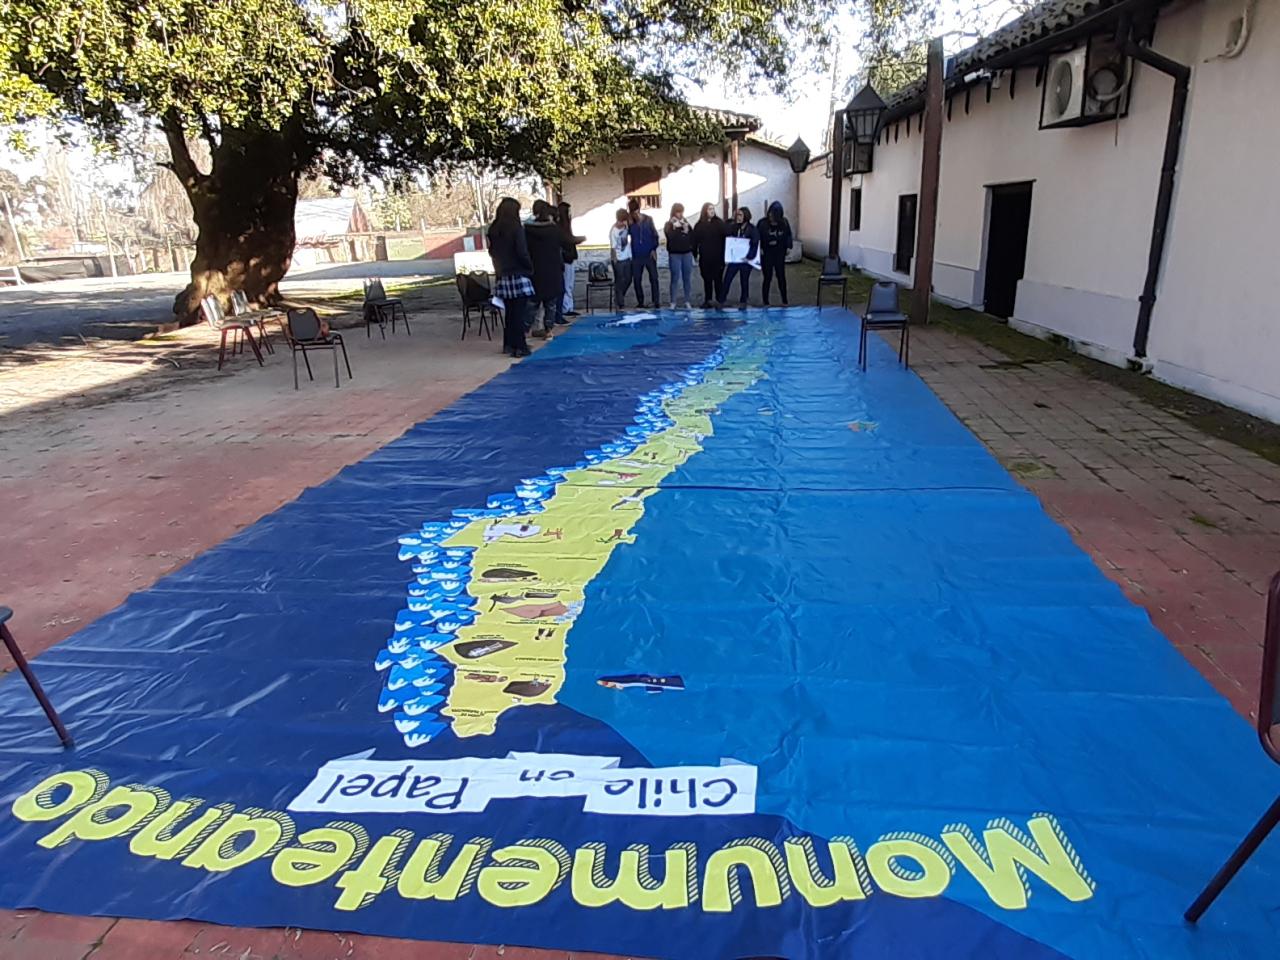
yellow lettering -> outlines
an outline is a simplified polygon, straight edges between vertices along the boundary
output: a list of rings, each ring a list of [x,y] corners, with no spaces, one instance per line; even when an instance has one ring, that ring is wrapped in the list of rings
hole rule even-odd
[[[274,857],[271,868],[272,876],[277,882],[294,887],[306,886],[326,881],[348,865],[368,847],[368,834],[357,824],[345,822],[332,822],[321,828],[312,829],[300,835],[295,845],[286,847]]]
[[[405,898],[423,900],[433,899],[451,901],[470,893],[480,869],[480,864],[493,842],[487,838],[475,838],[463,845],[446,871],[441,875],[440,866],[454,838],[446,834],[436,834],[422,840],[411,855],[397,881],[397,892]]]
[[[163,790],[133,785],[115,787],[93,803],[80,807],[76,813],[52,832],[36,841],[38,845],[51,849],[62,845],[73,839],[88,840],[100,840],[126,835],[136,829],[160,808],[162,802],[167,806],[168,796]]]
[[[582,906],[599,907],[618,902],[633,910],[672,909],[686,908],[697,895],[696,878],[696,847],[690,843],[675,844],[664,853],[664,874],[661,882],[654,880],[650,870],[650,850],[646,844],[633,844],[620,853],[617,876],[611,880],[607,877],[604,867],[606,848],[604,844],[590,843],[576,850],[573,862],[571,888],[574,899]]]
[[[19,797],[12,804],[12,813],[21,820],[29,822],[40,822],[56,819],[86,804],[100,799],[110,784],[105,775],[95,770],[70,771],[53,774]],[[59,800],[54,799],[55,794],[63,791],[67,793]]]
[[[164,860],[178,859],[190,853],[209,830],[235,808],[225,804],[210,808],[176,833],[172,832],[175,824],[203,804],[202,799],[188,798],[175,802],[143,826],[130,840],[129,849],[133,854]]]
[[[493,905],[510,908],[531,905],[539,902],[562,883],[570,868],[571,861],[564,847],[550,840],[528,840],[496,850],[491,854],[492,864],[484,867],[479,873],[477,889],[481,897]]]
[[[751,878],[757,907],[776,907],[791,893],[791,887],[783,859],[775,845],[761,838],[748,838],[729,843],[711,855],[706,866],[703,885],[703,910],[709,912],[730,912],[741,901],[742,895],[738,867],[745,867]]]
[[[414,833],[402,830],[396,830],[377,840],[356,868],[344,872],[337,881],[337,887],[343,891],[335,903],[335,909],[352,911],[368,906],[395,879],[399,861],[404,851],[413,839]]]
[[[892,895],[911,898],[937,897],[946,890],[951,880],[954,862],[945,848],[935,840],[915,834],[889,834],[867,849],[866,859],[872,878],[881,890]],[[918,865],[912,868],[901,862],[904,858],[913,861]]]
[[[225,872],[242,866],[279,849],[293,838],[295,828],[291,818],[281,812],[250,809],[242,813],[233,813],[211,833],[181,862],[183,866],[215,872]]]
[[[984,832],[985,848],[967,827],[958,824],[942,831],[942,838],[955,857],[978,882],[996,905],[1009,910],[1024,909],[1032,892],[1027,873],[1032,873],[1070,901],[1077,902],[1090,899],[1096,887],[1056,819],[1048,814],[1037,814],[1029,820],[1029,837],[1008,819],[993,820]]]
[[[865,899],[871,890],[867,868],[852,839],[845,837],[834,837],[827,845],[832,864],[832,877],[828,878],[819,866],[812,838],[807,836],[787,838],[784,848],[789,877],[795,889],[812,907],[827,907],[839,902]]]

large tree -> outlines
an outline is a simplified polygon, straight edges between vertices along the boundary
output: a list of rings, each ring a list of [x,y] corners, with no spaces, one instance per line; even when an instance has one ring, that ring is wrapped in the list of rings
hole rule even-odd
[[[300,177],[320,169],[339,181],[467,161],[558,174],[637,129],[713,137],[718,133],[672,95],[669,77],[704,56],[721,54],[756,82],[784,75],[792,40],[820,35],[827,0],[195,0],[6,0],[0,7],[0,123],[15,125],[38,116],[78,120],[109,142],[140,115],[160,125],[169,145],[171,166],[192,206],[198,236],[190,286],[174,302],[178,316],[190,316],[203,295],[243,288],[253,299],[273,299],[293,252],[293,214]],[[188,146],[191,136],[206,142],[211,161],[205,167]]]

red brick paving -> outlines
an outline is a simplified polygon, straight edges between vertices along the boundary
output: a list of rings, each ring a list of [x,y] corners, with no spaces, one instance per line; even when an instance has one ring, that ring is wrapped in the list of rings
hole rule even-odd
[[[6,458],[0,465],[0,501],[7,505],[8,537],[25,549],[0,553],[0,581],[18,614],[14,627],[32,653],[56,642],[192,557],[388,441],[503,368],[488,342],[456,343],[452,324],[424,319],[413,338],[384,347],[352,338],[357,380],[339,392],[314,388],[295,393],[279,355],[266,371],[240,364],[235,375],[125,402],[0,420]],[[993,350],[941,331],[928,329],[913,336],[915,369],[1003,463],[1012,470],[1182,653],[1246,717],[1254,710],[1266,581],[1280,563],[1280,467],[1197,430],[1112,385],[1095,382],[1064,362],[1010,366]],[[192,922],[157,922],[0,911],[0,960],[178,960],[195,956],[249,960],[591,960],[591,954],[417,942],[317,931],[236,929]]]
[[[1118,387],[1090,379],[1069,362],[1008,365],[997,350],[932,328],[912,338],[916,371],[1006,466],[1012,470],[1126,595],[1146,610],[1156,626],[1242,715],[1255,716],[1267,582],[1280,565],[1280,466],[1205,433]]]

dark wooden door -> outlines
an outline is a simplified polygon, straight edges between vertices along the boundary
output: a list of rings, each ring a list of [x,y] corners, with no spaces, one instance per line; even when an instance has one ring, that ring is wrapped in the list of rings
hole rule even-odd
[[[1014,312],[1018,282],[1023,279],[1031,213],[1032,184],[1028,182],[990,187],[991,192],[984,294],[985,311],[998,317],[1009,318]]]
[[[917,194],[899,196],[897,235],[894,260],[894,270],[901,273],[910,273],[915,246],[917,215]]]

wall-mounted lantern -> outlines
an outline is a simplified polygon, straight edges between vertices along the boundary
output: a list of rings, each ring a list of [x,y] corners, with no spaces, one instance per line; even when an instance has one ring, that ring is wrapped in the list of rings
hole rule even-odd
[[[868,82],[854,97],[845,109],[844,173],[850,174],[871,172],[875,144],[880,128],[881,120],[888,106]]]
[[[799,136],[788,149],[787,154],[791,168],[796,174],[803,173],[807,167],[811,156],[811,150]]]

